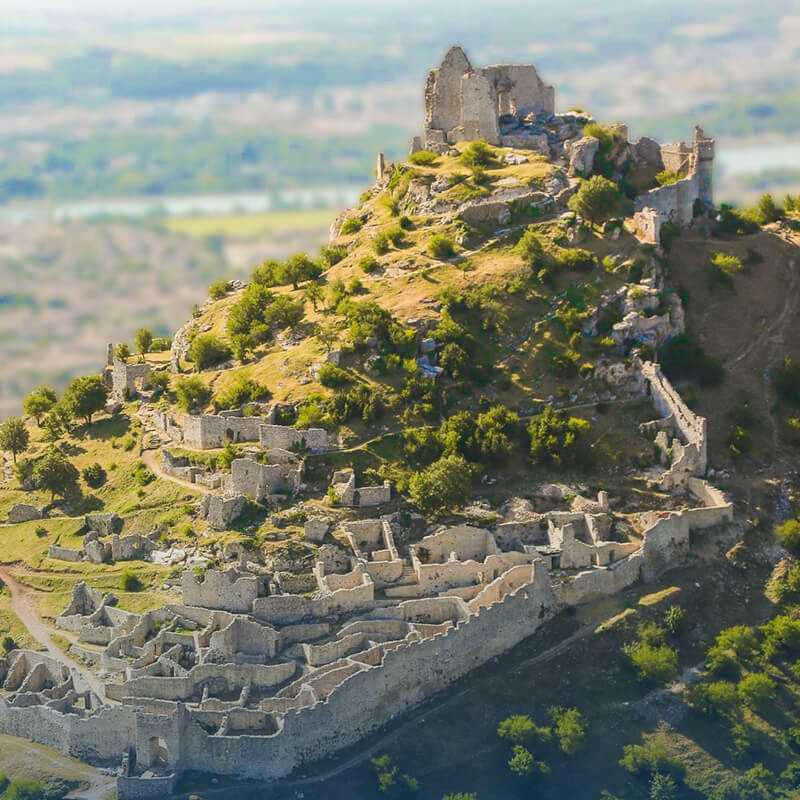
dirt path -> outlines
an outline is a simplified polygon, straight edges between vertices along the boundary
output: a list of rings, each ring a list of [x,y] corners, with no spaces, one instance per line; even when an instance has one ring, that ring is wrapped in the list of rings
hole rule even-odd
[[[145,450],[141,452],[141,460],[152,472],[160,478],[169,481],[186,488],[192,489],[203,494],[210,494],[214,491],[211,488],[201,485],[166,474],[163,469],[163,463],[160,454],[160,449],[154,450]]]
[[[8,588],[11,595],[11,609],[25,626],[31,635],[48,653],[52,657],[67,667],[77,677],[76,688],[79,692],[82,686],[89,688],[101,699],[105,698],[104,688],[102,684],[94,674],[62,651],[52,640],[49,629],[42,620],[37,611],[32,597],[33,591],[18,582],[7,566],[0,566],[0,578]]]

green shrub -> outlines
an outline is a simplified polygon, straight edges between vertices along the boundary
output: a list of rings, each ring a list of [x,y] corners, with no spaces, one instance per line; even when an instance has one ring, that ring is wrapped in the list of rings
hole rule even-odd
[[[643,774],[651,776],[657,773],[672,775],[679,779],[684,773],[684,767],[678,759],[670,755],[663,737],[657,734],[649,738],[641,745],[626,745],[619,763],[622,768],[634,775]]]
[[[543,264],[545,253],[545,244],[540,235],[533,226],[529,226],[525,231],[515,247],[515,251],[521,256],[528,266],[535,268]]]
[[[739,696],[736,685],[728,681],[713,681],[694,684],[687,690],[687,700],[689,705],[699,713],[709,717],[719,717],[731,714],[737,710],[739,701]]]
[[[762,651],[765,658],[772,659],[782,653],[789,653],[794,654],[800,652],[800,621],[786,615],[778,615],[759,628],[763,634]]]
[[[299,283],[303,281],[316,279],[321,275],[322,271],[321,265],[314,261],[305,253],[298,253],[293,255],[283,263],[276,272],[276,277],[281,284],[291,284],[295,290],[298,288]]]
[[[132,570],[125,570],[121,573],[120,580],[120,590],[127,592],[137,592],[143,588],[142,584],[138,576]]]
[[[550,728],[537,726],[535,722],[527,715],[514,715],[501,721],[497,729],[498,736],[508,741],[513,745],[521,745],[534,740],[545,742],[550,741],[552,734]]]
[[[793,555],[800,556],[800,519],[790,519],[776,526],[775,531],[776,537],[782,546]]]
[[[462,506],[469,500],[474,469],[461,456],[448,455],[441,458],[422,471],[414,474],[409,481],[409,495],[411,500],[423,514],[438,515]]]
[[[320,250],[320,259],[326,268],[330,268],[344,259],[347,254],[347,247],[340,245],[331,244],[333,245],[324,245]]]
[[[530,438],[530,454],[534,461],[562,466],[575,465],[586,459],[584,441],[592,426],[588,421],[575,417],[569,417],[563,412],[548,406],[542,413],[532,419],[528,427]]]
[[[569,208],[594,225],[601,223],[619,214],[623,205],[622,196],[616,184],[601,175],[595,175],[587,180],[581,182],[579,189],[568,201]]]
[[[143,487],[155,480],[155,475],[143,462],[139,462],[134,469],[133,474],[133,478],[136,484]]]
[[[348,235],[356,233],[362,229],[364,223],[362,219],[358,217],[347,217],[342,224],[340,230],[340,235]]]
[[[684,609],[677,605],[671,605],[664,614],[664,625],[671,635],[677,635],[683,626],[686,617],[686,613]]]
[[[106,480],[106,472],[99,463],[95,462],[83,468],[81,474],[85,483],[91,488],[98,488],[104,484]]]
[[[165,370],[160,370],[151,373],[148,380],[151,388],[164,392],[168,389],[171,381],[171,376],[169,372]]]
[[[706,658],[706,667],[713,674],[718,674],[738,675],[741,663],[749,662],[757,653],[759,646],[758,639],[753,629],[745,625],[739,625],[723,629],[717,636],[713,645],[709,648]]]
[[[231,349],[216,335],[208,333],[198,335],[193,339],[189,349],[189,358],[194,364],[196,370],[201,371],[217,365],[231,358],[232,354]]]
[[[434,166],[438,160],[438,155],[434,152],[426,150],[419,150],[409,155],[408,160],[411,163],[417,166]]]
[[[271,394],[268,388],[243,373],[238,373],[222,388],[214,394],[213,401],[214,406],[217,411],[221,410],[238,409],[248,403],[266,400]]]
[[[712,267],[727,276],[732,277],[740,273],[743,268],[743,264],[740,258],[734,255],[725,253],[720,251],[713,253],[710,262]]]
[[[374,256],[366,256],[359,260],[359,267],[364,273],[371,274],[380,269],[380,263]]]
[[[386,232],[381,232],[374,237],[373,242],[373,247],[377,255],[383,255],[389,252],[391,245],[391,241]]]
[[[218,300],[226,296],[230,288],[230,284],[228,280],[221,279],[212,283],[209,287],[209,295],[212,300]]]
[[[681,180],[683,176],[678,172],[670,170],[665,170],[656,174],[655,179],[656,183],[660,186],[665,186],[673,184]]]
[[[558,740],[560,749],[570,756],[586,746],[587,732],[587,723],[581,712],[576,708],[551,707],[548,711],[553,722],[555,735]]]
[[[324,386],[330,388],[342,387],[350,383],[352,379],[347,371],[331,363],[325,363],[319,368],[318,375],[318,381]]]
[[[657,684],[666,683],[678,675],[678,657],[677,652],[666,644],[654,645],[641,640],[624,646],[624,652],[640,680]]]
[[[776,203],[772,195],[768,193],[761,195],[756,204],[752,209],[748,209],[745,213],[747,217],[760,225],[765,225],[777,221],[783,217],[783,210]]]
[[[537,774],[545,775],[550,773],[550,768],[543,762],[537,762],[530,751],[520,745],[514,745],[512,752],[512,757],[508,762],[508,766],[511,772],[518,777],[527,777]]]
[[[175,382],[174,388],[177,404],[180,409],[187,412],[205,407],[211,398],[211,390],[203,381],[199,376],[179,376]]]
[[[455,247],[453,241],[444,234],[438,233],[431,236],[428,241],[426,249],[429,255],[434,258],[441,259],[451,258],[455,253]]]
[[[775,698],[776,690],[776,684],[770,677],[762,673],[751,673],[743,678],[739,683],[737,688],[738,694],[742,702],[749,707],[757,709],[763,707]]]
[[[484,140],[476,140],[469,143],[461,154],[460,160],[464,165],[474,168],[487,168],[493,166],[496,162],[496,157],[494,149]]]
[[[572,270],[591,269],[597,265],[597,259],[592,252],[582,248],[559,248],[554,257],[555,264],[560,268]]]
[[[675,779],[670,774],[654,773],[651,778],[649,790],[649,796],[650,800],[678,800],[678,788]]]

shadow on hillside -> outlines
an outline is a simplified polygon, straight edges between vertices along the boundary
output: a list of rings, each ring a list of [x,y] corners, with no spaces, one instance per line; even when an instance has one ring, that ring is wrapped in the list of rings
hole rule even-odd
[[[75,431],[76,435],[87,438],[105,441],[110,440],[125,435],[128,431],[130,427],[130,419],[126,416],[121,414],[117,414],[110,417],[106,417],[98,420],[89,425],[83,425]]]

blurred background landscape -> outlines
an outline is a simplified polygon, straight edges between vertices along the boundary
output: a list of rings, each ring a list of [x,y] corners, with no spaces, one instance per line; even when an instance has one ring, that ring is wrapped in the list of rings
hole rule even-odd
[[[20,397],[42,381],[60,387],[71,375],[100,367],[106,341],[127,341],[144,324],[160,336],[172,333],[204,298],[213,278],[244,276],[259,260],[317,248],[324,241],[331,219],[371,181],[377,151],[395,158],[421,126],[423,80],[451,43],[463,44],[474,63],[533,61],[546,81],[557,86],[557,108],[585,108],[601,121],[627,121],[633,137],[689,138],[695,121],[717,138],[717,200],[742,203],[767,190],[779,196],[800,190],[800,2],[765,0],[761,2],[582,0],[563,5],[531,0],[442,0],[435,4],[413,0],[303,0],[289,4],[262,0],[145,0],[110,3],[97,0],[4,0],[0,32],[0,419],[19,410]]]

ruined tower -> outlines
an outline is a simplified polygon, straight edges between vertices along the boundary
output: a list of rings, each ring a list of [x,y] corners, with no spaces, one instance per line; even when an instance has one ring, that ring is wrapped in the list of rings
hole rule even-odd
[[[420,145],[428,149],[442,148],[460,141],[483,139],[494,145],[503,145],[500,123],[500,116],[514,116],[520,119],[532,114],[552,114],[554,110],[554,88],[543,83],[533,65],[497,65],[479,68],[473,67],[461,47],[455,46],[449,49],[439,67],[429,72],[425,88],[425,130]]]
[[[703,203],[709,206],[713,206],[713,164],[715,145],[714,139],[706,136],[701,127],[695,126],[693,134],[693,153],[695,161],[695,168],[698,180],[698,196]]]

